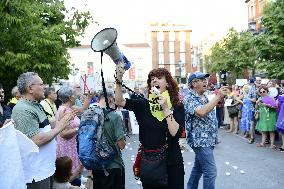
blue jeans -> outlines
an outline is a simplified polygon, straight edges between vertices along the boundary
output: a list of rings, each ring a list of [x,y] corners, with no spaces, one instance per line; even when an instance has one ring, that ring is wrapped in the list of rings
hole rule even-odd
[[[217,170],[214,157],[213,152],[214,147],[193,147],[193,149],[195,153],[195,160],[193,168],[189,179],[187,185],[187,189],[197,189],[198,187],[199,181],[203,173],[203,189],[215,189],[215,181],[217,174]]]

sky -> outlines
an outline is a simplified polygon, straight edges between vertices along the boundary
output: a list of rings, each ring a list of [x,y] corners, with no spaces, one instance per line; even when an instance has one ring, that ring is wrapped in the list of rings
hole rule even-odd
[[[188,25],[192,31],[191,38],[191,43],[193,44],[197,43],[212,32],[216,32],[223,35],[226,34],[230,27],[234,27],[239,31],[247,29],[247,8],[244,0],[143,0],[100,0],[65,0],[66,8],[74,6],[80,10],[88,10],[97,22],[99,22],[99,27],[91,26],[88,30],[85,38],[82,43],[88,43],[96,33],[98,31],[106,27],[115,27],[118,31],[118,39],[120,42],[127,43],[143,42],[145,32],[149,26],[149,23],[156,22],[168,22]]]

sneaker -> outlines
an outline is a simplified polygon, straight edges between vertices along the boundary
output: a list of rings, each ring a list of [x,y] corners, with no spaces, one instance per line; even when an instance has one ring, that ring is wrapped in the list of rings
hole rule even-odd
[[[279,148],[280,152],[284,152],[284,149],[283,148]]]

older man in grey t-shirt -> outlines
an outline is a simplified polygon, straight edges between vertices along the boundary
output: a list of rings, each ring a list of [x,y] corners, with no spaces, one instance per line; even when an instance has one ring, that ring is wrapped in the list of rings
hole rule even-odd
[[[56,146],[55,138],[69,123],[75,116],[74,112],[67,114],[61,119],[56,121],[55,128],[52,130],[41,104],[39,104],[40,100],[44,99],[44,85],[42,80],[37,73],[32,72],[28,72],[20,75],[17,81],[18,88],[23,97],[15,106],[12,113],[12,118],[15,122],[16,129],[18,129],[33,141],[39,148],[39,153],[33,154],[23,159],[23,165],[27,187],[29,189],[52,189],[52,186],[50,178],[55,172]]]

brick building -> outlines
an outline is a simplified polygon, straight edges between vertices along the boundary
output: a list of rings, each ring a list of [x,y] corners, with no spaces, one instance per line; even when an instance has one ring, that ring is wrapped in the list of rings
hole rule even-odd
[[[191,73],[197,70],[197,65],[192,65],[191,56],[190,35],[191,31],[188,26],[184,25],[180,25],[168,23],[152,23],[151,26],[151,33],[152,55],[152,67],[157,68],[159,67],[168,69],[171,73],[173,77],[177,79],[178,83],[185,83],[186,81],[187,73]]]
[[[269,0],[245,0],[246,5],[247,3],[248,13],[248,21],[249,29],[256,34],[257,34],[263,31],[264,29],[261,23],[261,20],[263,9],[265,5]]]

